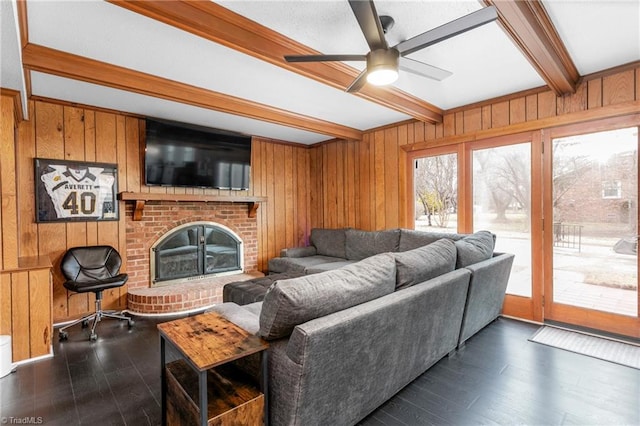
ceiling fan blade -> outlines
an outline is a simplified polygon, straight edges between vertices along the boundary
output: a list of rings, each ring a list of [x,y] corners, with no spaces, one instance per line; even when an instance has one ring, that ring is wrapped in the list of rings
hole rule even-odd
[[[494,6],[489,6],[425,32],[400,43],[396,47],[402,56],[404,56],[447,39],[496,20],[498,16]]]
[[[358,55],[338,54],[333,55],[287,55],[283,58],[288,62],[312,62],[335,61],[366,61],[366,55]]]
[[[401,57],[399,61],[399,69],[421,76],[429,78],[435,80],[440,81],[452,75],[453,73],[449,71],[427,64],[404,57]]]
[[[350,93],[354,93],[359,91],[366,83],[367,82],[366,78],[367,70],[363,70],[358,76],[350,85],[346,90],[346,92]]]
[[[384,49],[388,49],[388,45],[386,41],[381,23],[372,0],[365,1],[355,0],[349,0],[349,3],[367,42],[371,50]]]

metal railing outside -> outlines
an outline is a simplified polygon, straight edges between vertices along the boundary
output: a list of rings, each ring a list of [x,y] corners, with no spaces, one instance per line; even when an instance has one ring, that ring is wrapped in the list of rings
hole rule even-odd
[[[554,222],[554,239],[553,243],[554,247],[577,249],[579,253],[581,251],[582,231],[583,225],[568,224],[564,224],[560,222]]]

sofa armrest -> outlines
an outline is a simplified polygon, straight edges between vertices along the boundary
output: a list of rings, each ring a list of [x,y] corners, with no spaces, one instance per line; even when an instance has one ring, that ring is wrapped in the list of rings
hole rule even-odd
[[[494,253],[493,257],[466,267],[472,273],[469,288],[463,321],[460,334],[459,345],[460,345],[500,315],[515,255],[507,253]]]
[[[316,255],[317,253],[316,247],[312,246],[308,246],[304,247],[300,247],[286,248],[281,250],[280,255],[282,257],[296,258],[312,256]]]

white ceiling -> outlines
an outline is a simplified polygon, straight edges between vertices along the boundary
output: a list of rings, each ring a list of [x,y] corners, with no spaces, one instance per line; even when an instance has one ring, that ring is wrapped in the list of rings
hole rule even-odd
[[[0,87],[15,90],[21,92],[24,104],[26,101],[26,97],[24,75],[22,70],[18,28],[16,24],[17,20],[17,11],[13,2],[0,0]]]
[[[452,76],[440,82],[402,72],[395,86],[443,109],[448,109],[522,90],[543,85],[543,81],[504,33],[498,25],[494,22],[409,55],[410,58],[454,72]],[[223,1],[218,3],[238,13],[323,53],[367,54],[368,47],[348,4],[344,1],[308,1],[296,2],[294,8],[291,1]],[[483,6],[476,0],[448,1],[423,1],[375,1],[379,15],[393,16],[395,24],[387,35],[388,44],[393,45],[477,10]],[[349,63],[356,68],[363,69],[364,63]]]
[[[15,25],[16,17],[12,2],[0,2],[1,21],[0,22],[0,43],[2,67],[0,75],[0,83],[1,87],[10,88],[16,90],[20,90],[22,86],[20,60],[20,53],[17,29]]]
[[[408,115],[324,84],[109,3],[96,1],[27,0],[29,42],[255,102],[360,130],[364,130],[409,119]],[[454,75],[441,82],[403,73],[394,86],[444,110],[546,84],[497,23],[493,22],[413,54],[411,58],[452,71]],[[640,0],[563,1],[555,0],[543,3],[581,75],[640,60]],[[150,116],[203,125],[292,142],[310,144],[330,139],[327,135],[243,117],[38,72],[31,72],[31,91],[33,95]],[[369,50],[346,0],[334,1],[221,1],[221,5],[320,52],[364,54]],[[391,14],[397,23],[387,36],[391,45],[483,7],[478,1],[459,0],[437,1],[379,1],[375,2],[379,14]],[[23,84],[15,0],[0,0],[2,19],[1,86],[23,92]],[[364,64],[350,63],[354,67],[362,68]]]
[[[640,60],[640,0],[580,1],[556,1],[543,1],[549,15],[581,75],[586,75],[607,69],[616,66]]]

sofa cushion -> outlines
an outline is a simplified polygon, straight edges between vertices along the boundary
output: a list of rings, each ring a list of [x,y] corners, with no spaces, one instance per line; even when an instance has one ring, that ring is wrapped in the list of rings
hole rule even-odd
[[[290,335],[296,325],[369,301],[393,292],[395,287],[395,259],[389,254],[381,254],[339,269],[292,279],[278,281],[266,292],[260,317],[260,329],[258,334],[263,338],[271,340]]]
[[[232,302],[241,306],[256,302],[261,301],[269,288],[254,282],[248,281],[235,282],[227,284],[223,288],[223,303],[228,302]]]
[[[343,261],[345,258],[340,258],[315,255],[317,256],[312,256],[296,258],[282,257],[273,258],[268,261],[268,268],[270,273],[278,273],[291,272],[304,274],[306,268],[309,267],[325,263]]]
[[[315,228],[311,230],[310,241],[316,248],[317,254],[325,256],[336,257],[344,259],[346,258],[345,249],[345,233],[346,229],[331,229]]]
[[[259,317],[262,307],[262,301],[258,301],[260,302],[256,302],[246,305],[243,306],[245,310],[252,313],[258,317]]]
[[[255,308],[259,308],[259,303],[251,309],[248,309],[243,306],[240,306],[235,303],[227,302],[228,303],[217,304],[204,312],[214,312],[218,313],[228,320],[239,326],[251,334],[257,334],[259,327],[259,314]]]
[[[357,262],[358,261],[344,260],[346,261],[330,262],[308,267],[305,270],[305,274],[312,274],[324,272],[337,269]]]
[[[440,239],[434,243],[408,251],[394,254],[397,269],[396,282],[396,290],[414,285],[454,270],[456,265],[456,247],[453,241],[446,239]]]
[[[471,235],[465,237],[455,243],[457,254],[456,268],[461,268],[491,258],[492,256],[495,244],[495,235],[488,231],[479,231]]]
[[[397,252],[398,250],[400,235],[400,230],[398,229],[379,231],[367,231],[348,229],[346,232],[346,258],[349,260],[361,260],[374,255],[387,252]]]
[[[290,258],[299,257],[304,257],[313,256],[318,254],[316,247],[312,246],[308,246],[304,247],[285,248],[281,250],[280,255],[282,257],[292,257]]]
[[[406,229],[401,229],[398,252],[403,252],[427,245],[444,238],[454,241],[462,239],[466,234],[421,231]]]
[[[294,278],[305,274],[298,272],[286,272],[282,273],[271,274],[243,281],[238,281],[226,284],[223,288],[223,302],[233,302],[241,306],[256,302],[262,301],[269,287],[277,280]]]

